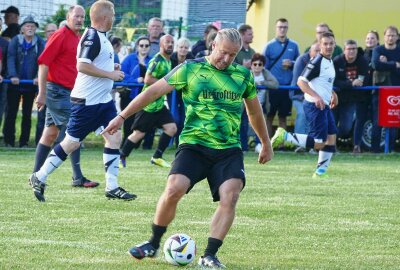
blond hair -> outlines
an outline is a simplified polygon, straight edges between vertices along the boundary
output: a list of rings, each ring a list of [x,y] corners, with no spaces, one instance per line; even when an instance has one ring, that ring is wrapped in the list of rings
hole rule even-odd
[[[223,40],[227,40],[241,47],[242,47],[242,39],[240,34],[239,31],[233,28],[227,28],[218,31],[216,36],[215,38],[215,42],[218,42]]]

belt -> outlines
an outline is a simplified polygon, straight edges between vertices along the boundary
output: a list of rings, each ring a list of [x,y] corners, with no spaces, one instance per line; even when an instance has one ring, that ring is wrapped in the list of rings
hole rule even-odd
[[[73,97],[71,97],[70,100],[72,104],[85,105],[86,99],[79,98]]]

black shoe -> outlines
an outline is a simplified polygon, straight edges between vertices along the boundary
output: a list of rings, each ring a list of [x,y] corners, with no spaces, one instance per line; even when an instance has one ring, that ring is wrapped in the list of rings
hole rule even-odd
[[[137,196],[135,194],[131,194],[127,192],[127,191],[120,187],[117,188],[110,191],[106,191],[105,194],[106,197],[112,199],[120,199],[125,200],[127,201],[136,199]]]
[[[129,254],[133,257],[139,260],[140,260],[146,257],[151,257],[149,258],[156,257],[157,255],[157,249],[156,249],[147,241],[139,245],[137,245],[133,247],[129,250]]]
[[[44,192],[46,185],[46,184],[42,182],[36,177],[36,176],[34,172],[29,179],[30,183],[31,186],[35,196],[40,202],[45,202]]]
[[[203,269],[226,269],[226,266],[221,263],[216,256],[213,256],[209,255],[204,257],[202,256],[201,256],[198,262],[198,265]]]
[[[84,177],[80,179],[76,179],[72,178],[72,186],[74,187],[78,187],[93,188],[98,186],[99,184],[98,182],[92,181]]]

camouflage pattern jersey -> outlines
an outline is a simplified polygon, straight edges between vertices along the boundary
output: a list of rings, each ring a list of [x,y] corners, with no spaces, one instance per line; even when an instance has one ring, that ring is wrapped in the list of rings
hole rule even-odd
[[[188,60],[184,63],[178,66],[165,77],[167,83],[181,91],[186,113],[184,128],[179,139],[180,144],[197,144],[216,149],[223,149],[235,147],[240,147],[240,124],[243,107],[243,98],[251,99],[256,98],[256,89],[253,76],[249,70],[241,65],[233,64],[228,67],[224,70],[219,70],[210,64],[208,58],[200,58],[195,60]]]

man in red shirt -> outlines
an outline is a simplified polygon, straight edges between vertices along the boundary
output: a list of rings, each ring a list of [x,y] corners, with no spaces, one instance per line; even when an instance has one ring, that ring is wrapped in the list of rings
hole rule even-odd
[[[37,172],[43,164],[59,134],[58,140],[62,140],[65,135],[65,129],[69,119],[71,107],[70,98],[70,94],[75,82],[77,76],[76,61],[76,56],[78,44],[81,36],[79,31],[82,28],[85,16],[85,11],[82,6],[76,5],[69,9],[66,17],[67,21],[66,25],[55,32],[48,40],[45,48],[38,60],[39,67],[38,76],[38,80],[39,92],[36,101],[38,109],[41,110],[47,105],[45,127],[36,149],[35,162],[33,172]],[[72,186],[89,188],[98,186],[99,183],[88,180],[82,174],[80,166],[80,150],[79,148],[70,155],[73,172],[72,182]]]

